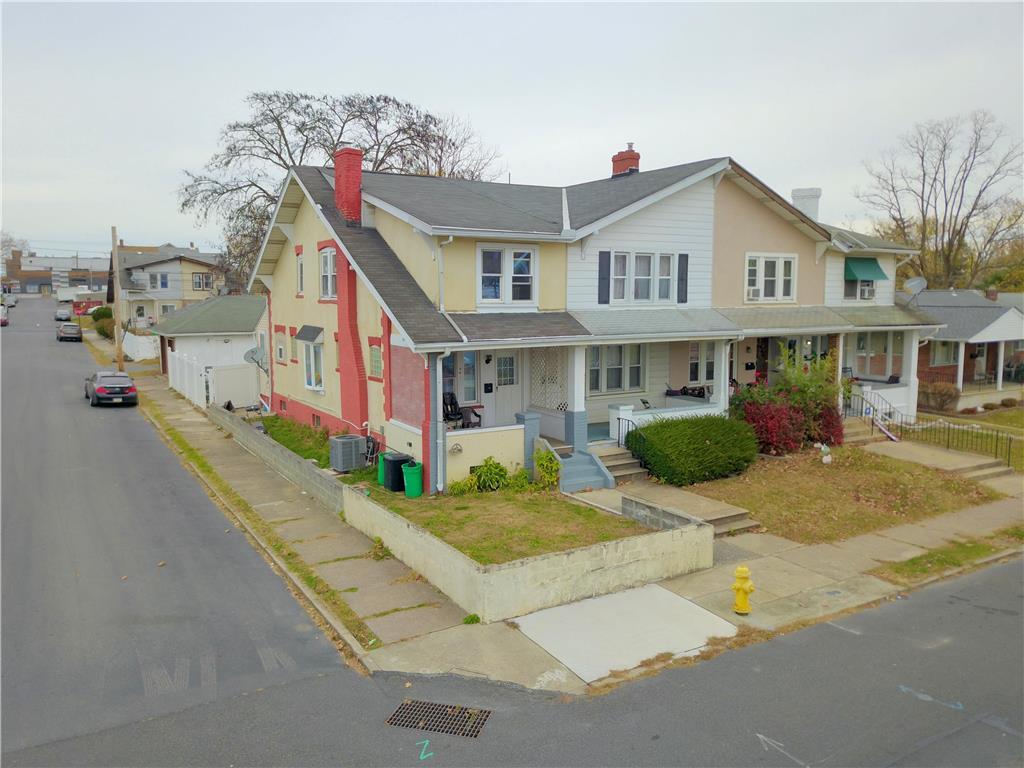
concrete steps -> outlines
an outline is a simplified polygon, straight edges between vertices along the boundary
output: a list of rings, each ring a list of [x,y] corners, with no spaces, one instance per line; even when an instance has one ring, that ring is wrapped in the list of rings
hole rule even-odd
[[[613,476],[617,485],[635,480],[646,478],[649,474],[627,448],[614,448],[602,452],[597,458]]]
[[[559,484],[560,490],[566,493],[571,493],[583,490],[605,487],[605,477],[599,468],[595,457],[585,453],[572,453],[567,457],[560,457],[561,465]]]
[[[1014,474],[1014,470],[1001,461],[992,461],[958,473],[967,478],[978,481]]]
[[[888,439],[881,432],[876,429],[873,433],[871,427],[866,421],[855,418],[849,418],[844,420],[844,445],[851,445],[855,446],[884,441]]]

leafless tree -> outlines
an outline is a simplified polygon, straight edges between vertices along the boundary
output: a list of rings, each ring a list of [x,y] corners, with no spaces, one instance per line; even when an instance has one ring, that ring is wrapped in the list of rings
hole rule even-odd
[[[221,222],[226,247],[225,264],[241,276],[250,274],[287,170],[294,165],[325,165],[331,162],[335,149],[346,143],[363,149],[366,170],[391,172],[427,172],[467,178],[482,178],[497,159],[497,153],[483,145],[467,123],[437,117],[419,107],[387,95],[355,94],[340,96],[285,92],[255,92],[246,97],[249,118],[227,124],[220,134],[219,149],[198,173],[186,171],[186,181],[178,191],[181,211],[193,214],[201,224],[213,217]]]
[[[1013,182],[1021,177],[1021,144],[1008,138],[1005,130],[988,111],[977,111],[967,116],[920,123],[901,139],[896,149],[888,151],[875,163],[866,164],[872,182],[867,190],[857,192],[860,200],[885,218],[878,225],[879,232],[921,249],[913,264],[915,272],[926,277],[934,287],[972,286],[989,267],[1008,240],[1020,237],[1022,206],[1015,194],[1020,187]]]
[[[0,234],[0,247],[2,247],[2,258],[5,260],[10,258],[13,250],[19,250],[26,254],[30,246],[27,240],[17,237],[3,230]]]

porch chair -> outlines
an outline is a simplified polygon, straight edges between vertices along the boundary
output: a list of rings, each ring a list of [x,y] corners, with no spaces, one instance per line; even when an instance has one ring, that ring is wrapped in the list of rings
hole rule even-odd
[[[454,393],[449,392],[443,394],[443,420],[450,429],[457,429],[462,425],[463,417],[459,405]]]

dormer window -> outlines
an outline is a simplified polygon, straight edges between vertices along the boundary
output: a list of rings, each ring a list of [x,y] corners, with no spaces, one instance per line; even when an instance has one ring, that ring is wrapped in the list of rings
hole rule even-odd
[[[537,285],[538,269],[537,250],[535,246],[502,244],[498,245],[482,244],[478,246],[477,258],[478,290],[477,301],[479,305],[510,307],[535,307],[537,303]]]

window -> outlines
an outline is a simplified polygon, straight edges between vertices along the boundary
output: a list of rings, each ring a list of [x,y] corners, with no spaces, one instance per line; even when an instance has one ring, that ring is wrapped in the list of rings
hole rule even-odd
[[[318,344],[304,343],[305,381],[305,387],[312,390],[323,391],[323,344]]]
[[[301,295],[304,291],[304,262],[302,253],[297,253],[296,258],[296,293]]]
[[[793,301],[795,297],[796,263],[794,255],[763,254],[748,254],[747,259],[745,299],[749,302],[782,302]]]
[[[170,313],[175,310],[175,305],[171,304],[161,304],[160,309],[160,313],[162,316]]]
[[[642,345],[608,345],[589,347],[587,353],[588,377],[588,393],[595,394],[644,390],[644,354]]]
[[[213,284],[213,277],[212,273],[205,272],[207,273],[192,273],[192,287],[194,291],[205,291],[212,290]]]
[[[653,254],[645,253],[637,253],[634,258],[634,283],[633,299],[639,301],[645,301],[650,300],[651,296],[652,268],[652,262]]]
[[[477,385],[476,380],[477,358],[477,351],[458,354],[454,353],[442,359],[442,389],[444,393],[455,393],[457,399],[461,405],[477,402]]]
[[[281,362],[285,362],[286,358],[286,353],[285,336],[283,332],[277,332],[275,335],[275,359]]]
[[[959,344],[956,342],[944,341],[932,341],[931,366],[949,365],[958,364],[959,360]]]
[[[854,349],[854,359],[853,372],[855,376],[871,380],[884,382],[891,375],[902,376],[903,332],[883,332],[862,332],[857,334]]]
[[[485,304],[520,305],[537,305],[537,251],[534,247],[515,245],[485,245],[478,248],[478,302]]]
[[[844,280],[844,299],[849,300],[873,300],[875,297],[875,280],[848,280]]]
[[[158,273],[149,273],[149,284],[151,289],[156,289],[158,286]]]
[[[320,294],[321,298],[336,298],[336,265],[335,258],[336,254],[334,248],[326,248],[320,252]]]
[[[379,345],[373,344],[369,346],[369,369],[368,376],[382,380],[383,376],[383,365],[381,349]]]
[[[694,342],[689,343],[688,374],[689,383],[708,383],[714,381],[715,359],[716,342]]]
[[[321,418],[319,414],[312,414],[312,426],[315,428],[320,428],[321,424]]]
[[[628,278],[628,266],[630,257],[630,253],[616,252],[614,255],[614,264],[612,278],[613,292],[611,297],[615,300],[625,300],[626,296],[626,286]]]
[[[145,318],[145,309],[143,305],[138,305],[136,308],[136,318]]]
[[[658,285],[657,296],[658,300],[671,300],[672,288],[672,254],[659,254],[658,281]]]
[[[812,361],[820,357],[824,357],[828,351],[828,335],[817,335],[813,336],[786,337],[787,347],[797,360]]]
[[[517,384],[516,358],[515,355],[498,355],[496,362],[496,382],[497,386],[513,386]]]
[[[168,288],[169,282],[169,277],[168,273],[159,273],[159,286],[162,290]]]

